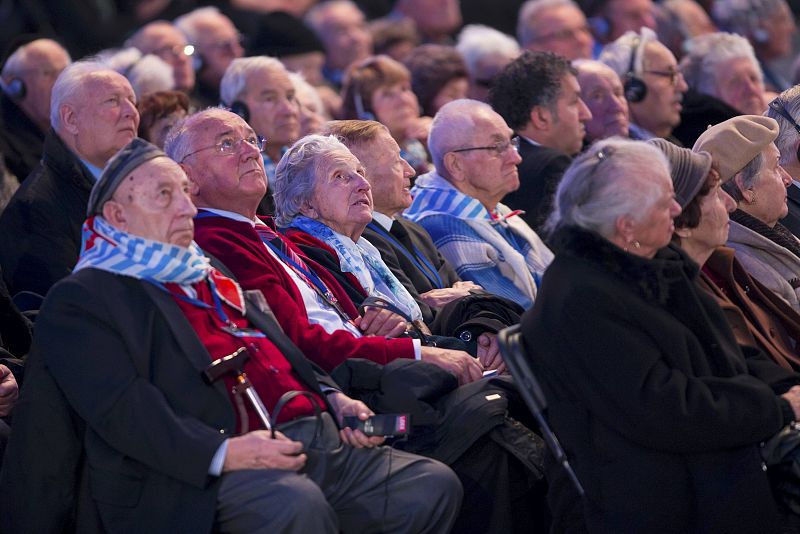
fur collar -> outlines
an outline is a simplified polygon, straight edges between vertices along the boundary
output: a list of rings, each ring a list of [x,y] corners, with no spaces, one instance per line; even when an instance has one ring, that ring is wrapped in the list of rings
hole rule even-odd
[[[670,286],[676,282],[688,280],[693,282],[698,275],[699,267],[678,247],[671,245],[658,251],[654,259],[647,259],[626,252],[596,233],[573,226],[559,228],[553,235],[551,242],[557,256],[570,256],[594,265],[598,269],[611,274],[621,279],[623,283],[633,289],[645,299],[666,305],[670,292]]]

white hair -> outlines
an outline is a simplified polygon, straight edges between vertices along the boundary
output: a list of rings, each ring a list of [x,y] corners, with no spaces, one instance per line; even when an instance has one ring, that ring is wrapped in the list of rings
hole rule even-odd
[[[306,104],[311,104],[308,107],[316,113],[324,117],[328,117],[327,111],[324,105],[323,101],[315,87],[308,83],[300,72],[289,72],[288,76],[295,90],[295,95],[297,100]]]
[[[440,175],[446,178],[447,171],[444,164],[444,156],[450,151],[462,147],[464,140],[464,136],[470,136],[474,133],[479,112],[493,111],[490,105],[476,100],[468,99],[457,99],[442,106],[434,117],[428,137],[428,146],[435,168]]]
[[[547,222],[547,230],[551,233],[565,226],[575,226],[595,232],[608,239],[614,236],[616,220],[623,216],[628,216],[639,222],[643,221],[652,207],[661,196],[661,187],[652,177],[659,169],[669,178],[670,166],[664,153],[653,145],[640,141],[635,141],[619,137],[612,137],[595,143],[587,151],[575,158],[563,176],[556,191],[553,210]]]
[[[101,51],[97,56],[97,60],[105,64],[111,69],[125,76],[130,83],[138,100],[145,94],[153,92],[170,90],[174,89],[174,76],[172,67],[160,58],[152,54],[143,55],[138,48],[130,47],[123,49]]]
[[[239,99],[245,89],[248,78],[255,73],[264,70],[270,70],[288,73],[283,64],[276,58],[265,56],[254,56],[252,57],[238,58],[233,60],[226,70],[220,84],[220,99],[224,104],[229,106],[235,101]]]
[[[6,80],[19,75],[24,71],[27,66],[28,61],[28,57],[31,51],[32,45],[41,43],[43,40],[54,44],[66,54],[67,60],[67,64],[71,64],[71,58],[68,52],[57,42],[51,39],[37,39],[19,47],[8,57],[3,65],[0,75]]]
[[[798,141],[800,141],[800,134],[797,130],[796,126],[800,118],[800,85],[797,85],[784,91],[776,99],[776,105],[781,106],[786,113],[794,119],[795,124],[791,124],[789,120],[770,107],[768,107],[764,115],[772,118],[778,122],[779,128],[779,132],[777,137],[774,142],[780,153],[780,158],[779,163],[783,166],[798,164],[797,155]]]
[[[633,64],[633,72],[638,75],[641,75],[644,69],[643,64],[644,53],[648,44],[659,42],[656,33],[651,29],[646,27],[642,27],[640,33],[629,31],[604,47],[598,59],[607,65],[619,75],[623,79],[628,72],[631,66],[631,59],[634,53]]]
[[[520,55],[520,47],[514,38],[495,29],[484,25],[471,24],[464,27],[458,37],[456,48],[463,57],[470,73],[476,72],[482,59],[488,55],[497,54],[513,57]]]
[[[79,99],[87,78],[97,73],[104,71],[113,71],[104,64],[91,58],[73,63],[65,68],[56,80],[52,90],[51,97],[50,120],[52,127],[58,132],[62,127],[60,115],[60,109],[63,104],[73,104],[75,100]]]
[[[759,80],[763,82],[763,73],[751,45],[747,39],[739,35],[722,32],[716,32],[695,37],[689,41],[689,53],[681,60],[680,69],[689,87],[701,93],[717,96],[716,85],[719,66],[733,59],[744,58],[751,61],[758,73]]]
[[[203,22],[221,18],[226,18],[226,16],[220,12],[218,8],[214,6],[207,6],[198,8],[176,18],[173,23],[184,35],[188,43],[194,45],[198,44],[200,32],[200,27]]]
[[[533,21],[544,11],[557,7],[568,6],[580,10],[580,6],[572,0],[527,0],[520,8],[518,14],[516,31],[518,40],[521,46],[525,47],[539,37],[533,25]]]
[[[785,0],[715,0],[712,4],[711,17],[720,29],[745,36],[752,36],[757,29],[769,29],[764,27],[765,20],[771,16],[774,11],[786,4]]]

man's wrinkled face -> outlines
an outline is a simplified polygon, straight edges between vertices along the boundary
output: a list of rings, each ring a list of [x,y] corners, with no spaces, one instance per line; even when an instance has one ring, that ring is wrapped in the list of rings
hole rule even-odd
[[[641,76],[647,87],[647,94],[642,102],[630,103],[631,121],[660,137],[665,137],[680,123],[681,103],[684,94],[688,89],[686,82],[678,69],[677,62],[673,54],[661,43],[651,42],[646,45],[643,58],[643,67],[644,71]]]
[[[333,6],[327,10],[325,20],[321,28],[319,36],[326,50],[326,63],[329,68],[344,70],[352,64],[369,56],[372,52],[372,38],[367,29],[363,13],[353,5],[343,3]]]
[[[388,131],[381,130],[373,140],[351,148],[352,153],[363,163],[366,173],[366,177],[371,187],[374,206],[375,211],[392,216],[411,206],[412,197],[410,193],[411,179],[415,172],[408,162],[401,157],[399,146]]]
[[[717,97],[743,114],[761,115],[767,107],[764,95],[764,83],[758,66],[748,57],[737,57],[724,62],[717,66],[715,70],[716,92]]]
[[[185,38],[179,30],[170,24],[159,24],[154,26],[147,31],[147,38],[143,40],[142,53],[156,55],[172,67],[176,89],[181,91],[190,92],[195,86],[195,74],[192,63],[193,48],[189,47]]]
[[[623,86],[619,77],[612,69],[603,65],[597,64],[590,67],[580,67],[578,75],[578,79],[581,89],[581,97],[591,112],[592,118],[585,122],[587,140],[591,142],[616,135],[627,137],[629,124],[628,105],[623,92]]]
[[[111,200],[104,205],[103,210],[104,217],[112,224],[131,234],[155,241],[186,247],[190,244],[193,238],[193,218],[197,212],[189,196],[189,182],[185,174],[178,164],[166,157],[159,157],[144,163],[127,176],[116,190]]]
[[[245,86],[245,91],[239,98],[248,106],[250,119],[250,123],[256,132],[267,140],[267,146],[279,148],[290,145],[299,138],[300,130],[299,105],[296,98],[294,86],[286,73],[275,69],[262,69],[248,76]]]
[[[529,21],[537,37],[527,45],[527,49],[535,51],[550,51],[565,57],[570,60],[582,58],[591,58],[594,42],[584,14],[576,7],[569,5],[559,5],[542,11],[536,19]]]
[[[214,83],[218,85],[231,62],[235,59],[243,57],[244,50],[241,44],[242,37],[229,19],[221,14],[209,18],[199,26],[198,38],[195,53],[200,55],[203,66],[199,73],[207,83]]]
[[[53,41],[43,39],[33,42],[28,45],[26,61],[22,71],[18,77],[24,82],[26,90],[22,100],[25,110],[36,123],[49,123],[51,92],[56,80],[59,75],[70,63],[69,56],[63,48]]]

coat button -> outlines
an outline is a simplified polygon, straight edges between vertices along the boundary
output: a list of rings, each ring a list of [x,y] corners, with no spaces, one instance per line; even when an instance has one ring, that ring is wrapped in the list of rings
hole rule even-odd
[[[761,465],[762,471],[766,472],[768,468],[767,467],[766,463],[762,462]]]
[[[225,434],[226,432],[227,431],[223,428],[220,428],[219,431],[220,434]]]

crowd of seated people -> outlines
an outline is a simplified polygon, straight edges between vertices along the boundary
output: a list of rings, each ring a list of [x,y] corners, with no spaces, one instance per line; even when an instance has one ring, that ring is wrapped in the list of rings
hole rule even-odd
[[[345,0],[66,2],[57,9],[33,0],[14,12],[0,9],[0,19],[11,32],[0,37],[0,490],[0,532],[548,532],[784,532],[800,526],[800,470],[785,470],[800,450],[786,448],[800,419],[800,181],[800,85],[791,87],[795,14],[787,0],[502,0],[491,17],[477,18],[470,0]],[[532,386],[512,373],[508,357],[521,358],[540,382],[548,420],[575,471],[564,469],[520,389]],[[411,414],[402,430],[374,432],[374,415]],[[518,327],[520,355],[502,341]]]

